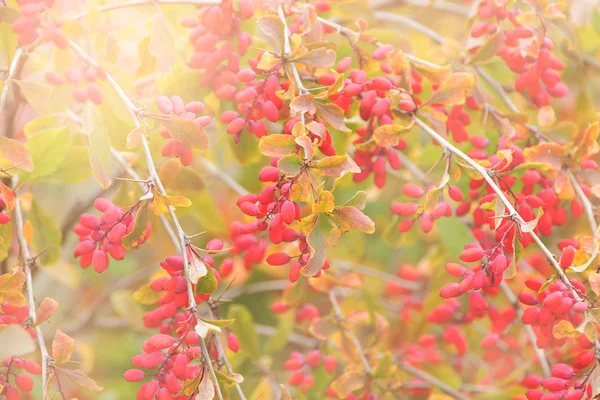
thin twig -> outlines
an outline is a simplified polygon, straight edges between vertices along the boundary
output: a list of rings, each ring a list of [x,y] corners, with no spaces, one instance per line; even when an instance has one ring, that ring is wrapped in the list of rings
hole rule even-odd
[[[33,290],[33,285],[31,267],[36,263],[35,259],[31,256],[23,231],[23,222],[24,222],[20,199],[17,195],[14,209],[16,218],[15,225],[23,260],[23,266],[26,277],[26,286],[29,308],[29,313],[28,322],[32,327],[37,319],[36,305]],[[39,325],[35,327],[37,339],[41,354],[42,380],[42,400],[47,400],[48,371],[48,367],[52,360],[48,353],[43,334]],[[12,184],[13,188],[17,188],[18,177],[14,176]]]
[[[221,180],[229,187],[241,196],[247,194],[248,192],[245,188],[230,176],[222,170],[215,165],[215,164],[204,158],[200,158],[200,162],[202,166],[212,174],[217,177]]]
[[[398,367],[432,385],[438,387],[445,392],[459,400],[471,400],[467,396],[450,386],[444,382],[430,375],[424,371],[404,362],[397,362]]]
[[[377,11],[374,14],[377,19],[385,20],[407,26],[427,36],[439,44],[443,44],[445,40],[441,35],[426,26],[421,24],[415,20],[406,16],[393,13],[389,12]]]
[[[199,322],[199,317],[197,314],[197,308],[192,283],[189,277],[189,266],[186,249],[187,237],[176,215],[175,210],[172,206],[168,206],[169,214],[177,232],[178,240],[176,246],[177,250],[181,253],[184,262],[189,306],[195,319]],[[110,74],[106,74],[106,79],[109,84],[117,94],[125,106],[130,115],[135,127],[142,126],[137,115],[138,110],[124,91]],[[167,194],[157,172],[146,137],[142,136],[141,144],[145,157],[150,176],[157,187],[162,194]],[[79,58],[94,68],[100,68],[100,65],[73,41],[69,39],[69,45]],[[201,338],[202,349],[206,359],[217,393],[218,399],[223,400],[223,396],[218,382],[214,368],[208,357],[208,353],[206,349],[205,338]],[[246,399],[239,385],[235,385],[242,399]],[[221,342],[217,338],[217,346]]]
[[[483,167],[472,159],[459,149],[454,146],[443,137],[415,116],[414,121],[421,129],[434,139],[443,147],[463,160],[478,172],[496,194],[498,199],[504,204],[509,213],[508,217],[519,224],[522,230],[527,224],[508,199],[502,190],[490,176],[491,171]],[[576,301],[581,302],[583,300],[558,263],[555,257],[535,232],[532,230],[527,232],[536,243],[553,267],[562,282],[566,285]],[[600,356],[600,342],[596,339],[595,344],[597,351]]]
[[[380,279],[385,282],[389,282],[410,290],[417,290],[423,287],[422,285],[399,277],[395,275],[373,268],[363,265],[354,263],[344,260],[335,260],[334,265],[342,269],[349,271],[358,272],[358,273]]]
[[[352,330],[348,329],[346,333],[352,342],[358,353],[358,355],[363,365],[364,370],[367,375],[371,374],[372,369],[367,359],[361,344],[354,332]],[[335,292],[335,288],[332,288],[328,293],[330,302],[332,306],[335,315],[338,321],[344,321],[344,316],[340,307],[338,303],[337,298]]]

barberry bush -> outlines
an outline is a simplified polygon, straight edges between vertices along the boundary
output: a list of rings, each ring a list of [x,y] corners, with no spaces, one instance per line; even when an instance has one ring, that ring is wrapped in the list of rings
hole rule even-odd
[[[258,0],[4,0],[0,10],[0,399],[129,400],[287,399],[572,400],[600,398],[600,233],[597,222],[600,199],[599,145],[600,3],[591,0],[271,1]]]

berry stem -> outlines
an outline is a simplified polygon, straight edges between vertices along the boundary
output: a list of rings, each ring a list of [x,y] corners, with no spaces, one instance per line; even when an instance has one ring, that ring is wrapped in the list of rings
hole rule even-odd
[[[33,289],[33,285],[31,267],[37,263],[31,255],[29,251],[28,245],[23,232],[23,215],[21,207],[21,202],[18,196],[16,196],[14,209],[16,218],[15,225],[23,260],[23,266],[26,277],[26,288],[29,307],[29,323],[33,325],[37,319],[36,307]],[[48,398],[46,389],[48,380],[48,367],[52,360],[48,353],[43,334],[39,325],[35,327],[37,339],[41,354],[42,380],[41,390],[42,394],[41,400],[45,400]],[[18,183],[18,177],[14,176],[12,184],[13,188],[16,188]]]

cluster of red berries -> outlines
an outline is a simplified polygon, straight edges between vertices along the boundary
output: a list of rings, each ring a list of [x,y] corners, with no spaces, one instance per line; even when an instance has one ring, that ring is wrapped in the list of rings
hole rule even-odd
[[[412,229],[416,221],[420,219],[420,228],[425,233],[430,232],[433,228],[435,220],[444,217],[448,217],[452,216],[452,209],[450,205],[443,201],[439,202],[433,211],[424,211],[422,206],[418,203],[412,202],[397,202],[392,205],[391,210],[393,213],[402,217],[410,217],[414,215],[416,217],[403,219],[399,224],[397,228],[399,232],[407,232]],[[417,200],[425,197],[425,192],[421,186],[409,183],[402,186],[402,194],[408,198]]]
[[[540,348],[545,348],[556,340],[559,345],[564,343],[566,339],[558,339],[554,338],[552,331],[555,324],[562,320],[567,320],[577,327],[583,320],[583,313],[587,310],[588,306],[587,302],[576,301],[573,294],[565,284],[561,282],[553,282],[546,288],[540,292],[544,282],[538,279],[529,279],[524,283],[529,289],[533,290],[536,294],[525,292],[520,294],[519,299],[520,302],[531,307],[524,311],[522,319],[523,323],[535,326],[539,332],[537,336],[537,343]],[[581,282],[575,279],[570,280],[574,289],[580,293],[585,293],[585,288]]]
[[[515,89],[520,92],[527,92],[529,96],[538,107],[550,105],[553,97],[562,97],[567,95],[569,91],[568,87],[561,81],[560,71],[564,70],[565,65],[551,53],[553,49],[553,41],[547,37],[539,38],[531,27],[525,26],[518,19],[523,12],[516,7],[509,11],[503,6],[497,4],[492,0],[486,0],[479,5],[478,14],[481,21],[473,25],[470,35],[473,39],[481,38],[485,35],[495,35],[500,29],[504,35],[504,45],[498,53],[512,71],[520,75],[515,82]],[[512,23],[513,29],[499,27],[501,22],[507,19]],[[470,51],[475,52],[480,47],[473,47]]]
[[[54,71],[46,72],[45,77],[46,81],[55,86],[61,86],[67,83],[73,87],[73,98],[79,103],[84,103],[88,100],[97,105],[102,104],[103,100],[103,95],[100,88],[97,83],[98,80],[104,80],[106,76],[104,70],[91,67],[82,68],[74,67],[66,72],[64,77]]]
[[[2,363],[2,367],[6,368],[6,370],[0,373],[0,395],[5,396],[6,400],[19,400],[23,398],[29,398],[27,394],[32,391],[34,383],[32,377],[27,374],[36,375],[40,375],[42,371],[41,366],[36,361],[15,357],[6,358]],[[10,378],[12,378],[12,382],[11,384]]]
[[[132,358],[132,363],[136,368],[127,370],[124,374],[125,381],[138,382],[144,380],[148,375],[144,370],[156,370],[151,376],[151,380],[142,384],[138,390],[136,400],[186,400],[189,396],[178,395],[183,387],[186,380],[194,379],[199,374],[203,373],[201,365],[191,363],[200,357],[202,351],[198,344],[200,339],[194,330],[190,330],[177,340],[168,334],[156,334],[142,344],[143,353],[137,355]]]
[[[544,378],[534,375],[530,375],[525,378],[522,383],[527,389],[526,396],[528,400],[578,400],[582,399],[585,393],[581,388],[583,384],[583,380],[575,379],[575,370],[570,366],[563,363],[557,363],[552,366],[551,371],[552,376]],[[538,389],[540,386],[549,392],[545,392],[541,389]]]
[[[25,46],[31,44],[39,38],[46,42],[52,42],[59,48],[65,48],[69,45],[67,39],[61,31],[56,23],[48,18],[43,19],[43,14],[54,5],[55,0],[18,0],[21,16],[12,23],[12,29],[17,35],[17,42],[19,46]]]
[[[201,81],[202,84],[211,84],[215,93],[222,87],[236,83],[236,74],[240,68],[240,56],[245,55],[252,42],[252,36],[247,32],[242,31],[241,26],[242,20],[250,18],[254,15],[254,5],[252,0],[243,0],[236,3],[235,10],[232,0],[223,0],[220,5],[202,8],[197,16],[184,18],[181,22],[184,26],[191,28],[190,40],[194,48],[194,53],[189,61],[189,67],[196,69],[200,69],[204,71]],[[238,43],[235,49],[233,43]]]
[[[305,355],[296,351],[293,351],[288,359],[284,364],[284,368],[288,371],[292,371],[288,381],[290,385],[300,387],[303,393],[314,386],[313,371],[322,364],[326,372],[330,374],[334,373],[337,367],[338,362],[334,357],[327,355],[322,355],[321,350],[313,350]]]
[[[95,271],[101,273],[109,267],[109,256],[116,260],[122,260],[126,254],[126,250],[122,243],[123,237],[133,230],[135,222],[133,214],[135,206],[126,211],[105,198],[99,198],[94,201],[95,208],[102,213],[101,217],[90,214],[82,214],[78,223],[73,229],[79,238],[79,243],[74,250],[74,257],[80,257],[79,261],[81,268],[86,268],[92,265]],[[152,225],[148,224],[144,237],[137,243],[136,247],[142,244],[150,234]]]
[[[227,125],[226,130],[227,134],[235,135],[235,142],[239,142],[243,129],[259,138],[268,134],[267,124],[278,121],[280,111],[285,107],[285,102],[276,95],[279,90],[286,89],[275,75],[268,75],[263,79],[257,79],[257,74],[254,69],[247,68],[239,71],[235,77],[237,79],[231,84],[222,86],[217,90],[216,95],[223,100],[235,101],[237,110],[224,111],[220,116],[220,120]],[[240,83],[244,86],[238,90],[233,84]]]
[[[159,110],[164,114],[171,116],[178,116],[184,119],[196,121],[200,126],[205,127],[211,123],[211,116],[202,116],[198,117],[195,115],[204,112],[205,106],[201,101],[193,101],[186,104],[180,96],[175,95],[170,98],[161,95],[156,98],[156,103]],[[162,128],[160,132],[162,137],[168,139],[163,146],[161,152],[164,157],[173,156],[179,158],[182,165],[189,166],[193,160],[193,153],[192,149],[188,148],[180,141],[172,137],[166,128]]]

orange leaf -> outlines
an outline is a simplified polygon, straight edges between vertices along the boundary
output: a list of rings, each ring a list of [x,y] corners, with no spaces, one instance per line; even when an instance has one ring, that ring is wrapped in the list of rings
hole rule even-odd
[[[74,349],[74,345],[75,341],[70,337],[58,329],[52,342],[52,353],[54,360],[55,364],[63,364],[68,362],[71,358]]]
[[[13,210],[16,202],[14,192],[6,185],[1,181],[0,182],[0,192],[2,196],[2,198],[6,205],[6,210],[9,212]]]
[[[549,164],[551,170],[560,171],[562,167],[564,157],[566,154],[566,148],[560,144],[548,142],[549,143],[543,143],[530,147],[524,149],[524,157],[526,162],[539,162]]]
[[[37,317],[34,326],[40,325],[42,323],[48,320],[54,313],[58,307],[58,303],[53,299],[47,296],[42,302],[39,307],[37,313]]]

